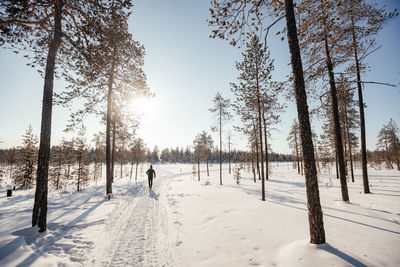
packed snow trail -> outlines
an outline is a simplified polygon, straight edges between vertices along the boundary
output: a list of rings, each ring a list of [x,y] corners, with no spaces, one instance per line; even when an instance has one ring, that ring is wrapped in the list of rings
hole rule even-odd
[[[170,259],[169,251],[167,241],[168,240],[166,207],[163,205],[164,201],[160,203],[160,199],[166,195],[166,190],[169,179],[175,176],[170,172],[156,168],[156,178],[153,182],[153,189],[149,191],[147,180],[136,183],[134,181],[127,185],[130,188],[122,188],[114,189],[114,201],[118,202],[115,207],[110,213],[106,221],[105,231],[97,242],[90,263],[96,266],[168,266]]]

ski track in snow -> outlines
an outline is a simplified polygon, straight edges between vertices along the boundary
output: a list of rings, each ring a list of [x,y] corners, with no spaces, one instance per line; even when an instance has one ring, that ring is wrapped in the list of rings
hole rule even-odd
[[[170,255],[168,247],[167,215],[166,208],[160,201],[160,197],[167,197],[166,189],[171,178],[176,176],[169,172],[159,169],[153,184],[153,189],[149,192],[147,181],[138,182],[135,186],[134,182],[131,187],[118,190],[114,193],[116,197],[111,201],[117,201],[117,205],[110,213],[106,221],[105,231],[98,241],[90,264],[97,266],[169,266]],[[96,258],[96,255],[103,255],[102,258]]]

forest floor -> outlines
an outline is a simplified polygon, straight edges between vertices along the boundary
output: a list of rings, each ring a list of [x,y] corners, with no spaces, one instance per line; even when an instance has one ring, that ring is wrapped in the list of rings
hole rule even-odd
[[[203,164],[200,181],[192,173],[193,165],[177,164],[154,166],[157,174],[152,190],[148,190],[147,181],[141,170],[137,182],[129,179],[129,167],[125,165],[122,179],[118,175],[113,185],[113,197],[110,201],[105,198],[105,182],[92,183],[79,192],[73,191],[73,187],[62,191],[51,189],[49,193],[48,230],[41,235],[36,227],[30,227],[34,190],[13,191],[13,197],[6,197],[4,185],[0,190],[0,266],[313,266],[400,266],[400,172],[394,171],[369,169],[371,194],[363,194],[360,170],[356,170],[355,183],[349,182],[350,202],[341,202],[340,183],[333,175],[319,174],[321,199],[327,243],[322,245],[310,245],[304,179],[289,163],[274,163],[271,169],[270,180],[266,182],[266,202],[260,200],[261,183],[258,179],[254,184],[252,174],[242,169],[240,184],[236,183],[224,164],[223,186],[219,185],[218,165],[211,166],[208,177]]]

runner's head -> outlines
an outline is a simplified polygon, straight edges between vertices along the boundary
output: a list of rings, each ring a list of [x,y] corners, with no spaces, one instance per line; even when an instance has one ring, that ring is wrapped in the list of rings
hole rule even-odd
[[[152,165],[150,165],[150,169],[152,169]]]

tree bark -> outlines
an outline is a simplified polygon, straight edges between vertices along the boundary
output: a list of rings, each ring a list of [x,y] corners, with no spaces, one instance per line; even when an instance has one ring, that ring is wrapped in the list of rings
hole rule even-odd
[[[332,109],[334,125],[335,139],[335,143],[337,152],[339,169],[339,176],[341,185],[342,201],[349,201],[348,191],[346,178],[345,167],[343,152],[342,136],[341,134],[339,114],[338,109],[338,105],[336,87],[333,71],[333,66],[330,55],[328,44],[327,28],[325,14],[327,12],[324,12],[325,4],[324,0],[321,0],[321,7],[323,11],[323,35],[325,55],[325,61],[328,73],[329,78],[330,90],[332,105]]]
[[[323,215],[320,203],[319,191],[312,139],[312,133],[310,123],[304,80],[303,70],[297,33],[296,23],[293,5],[293,0],[285,0],[285,11],[287,30],[287,34],[294,80],[294,88],[295,92],[298,115],[305,167],[305,175],[306,185],[308,214],[310,234],[310,243],[317,244],[325,243],[325,234],[323,220]]]
[[[47,223],[47,205],[48,183],[48,171],[50,155],[51,129],[52,116],[53,94],[54,80],[55,64],[57,53],[62,41],[62,9],[63,5],[62,1],[57,1],[54,6],[55,7],[54,14],[54,34],[50,43],[47,57],[45,75],[45,80],[43,93],[42,110],[41,126],[40,141],[38,159],[37,177],[35,198],[32,216],[32,226],[38,225],[40,233],[46,231]]]

